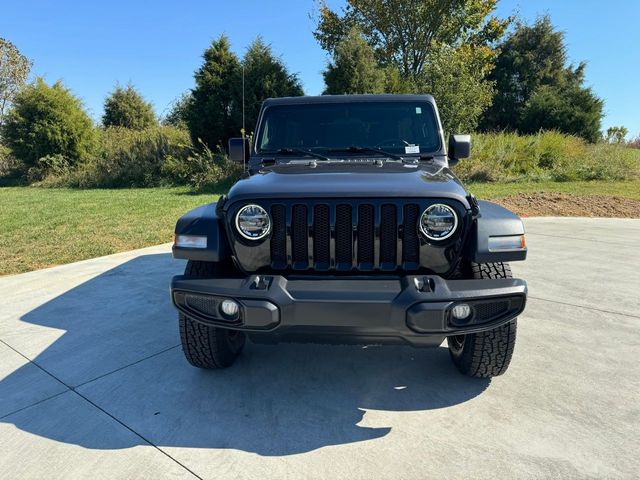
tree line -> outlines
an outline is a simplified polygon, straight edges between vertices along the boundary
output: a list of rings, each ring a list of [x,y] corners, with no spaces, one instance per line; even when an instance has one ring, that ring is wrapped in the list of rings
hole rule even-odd
[[[259,37],[252,42],[241,60],[232,52],[229,39],[222,34],[203,52],[203,64],[194,74],[196,86],[177,100],[167,115],[161,119],[157,118],[150,103],[130,84],[125,86],[117,85],[106,98],[100,128],[119,128],[141,131],[161,124],[189,130],[194,146],[215,151],[220,150],[228,138],[241,135],[243,91],[242,87],[244,75],[244,100],[246,112],[245,124],[254,127],[262,100],[271,97],[304,95],[298,76],[289,73],[281,59],[274,55],[271,48]],[[49,86],[40,76],[28,84],[24,84],[31,64],[10,42],[0,39],[2,49],[10,51],[15,67],[11,89],[4,97],[0,106],[11,105],[0,118],[0,141],[11,149],[12,154],[28,167],[36,166],[42,158],[56,154],[74,163],[88,156],[99,134],[79,99],[60,80]]]
[[[314,34],[320,44],[332,57],[324,75],[327,93],[432,93],[439,105],[445,129],[450,133],[475,131],[512,131],[525,134],[545,130],[555,130],[582,137],[591,142],[599,140],[604,103],[584,83],[585,63],[574,66],[568,63],[564,34],[553,27],[549,16],[540,17],[531,25],[510,18],[500,19],[494,15],[497,0],[427,0],[419,2],[407,2],[403,0],[350,0],[341,12],[332,11],[326,4],[320,8],[318,24]]]
[[[564,35],[554,27],[549,16],[542,16],[530,25],[513,18],[500,19],[495,14],[497,0],[348,0],[345,7],[336,12],[323,2],[314,16],[315,24],[314,37],[329,57],[323,75],[326,94],[395,93],[431,93],[438,103],[446,132],[451,133],[504,131],[525,134],[546,130],[555,130],[594,142],[602,139],[601,126],[603,103],[585,83],[585,63],[569,64]],[[158,120],[152,107],[132,85],[116,86],[105,100],[101,127],[143,131],[164,125],[187,130],[194,148],[216,151],[226,144],[227,139],[241,134],[243,118],[243,80],[245,124],[249,133],[254,128],[261,103],[265,98],[304,95],[300,80],[262,38],[255,38],[241,58],[233,52],[229,38],[222,34],[204,51],[201,65],[194,75],[195,86],[176,101],[167,115]],[[43,157],[59,156],[72,164],[88,157],[96,142],[96,129],[79,99],[60,82],[49,85],[40,77],[27,84],[31,62],[9,41],[0,38],[0,141],[15,157],[28,166],[37,166]],[[627,133],[625,127],[611,127],[605,137],[606,141],[621,143]]]

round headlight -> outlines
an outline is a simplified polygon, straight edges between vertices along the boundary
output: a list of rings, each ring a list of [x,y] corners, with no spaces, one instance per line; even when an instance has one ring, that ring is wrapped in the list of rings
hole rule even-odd
[[[263,238],[269,234],[271,227],[271,220],[266,210],[259,205],[251,204],[243,207],[237,212],[235,222],[237,230],[243,237],[249,240],[258,240]]]
[[[430,240],[439,241],[447,239],[455,232],[458,222],[457,216],[453,208],[443,204],[434,204],[427,208],[423,213],[420,219],[419,226],[420,231]]]

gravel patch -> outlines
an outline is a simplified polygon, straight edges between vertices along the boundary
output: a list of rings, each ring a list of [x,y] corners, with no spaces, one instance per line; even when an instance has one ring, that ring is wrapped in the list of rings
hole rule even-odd
[[[495,202],[511,210],[524,217],[535,216],[595,217],[640,218],[640,201],[623,197],[587,195],[573,195],[562,193],[536,192],[496,199]]]

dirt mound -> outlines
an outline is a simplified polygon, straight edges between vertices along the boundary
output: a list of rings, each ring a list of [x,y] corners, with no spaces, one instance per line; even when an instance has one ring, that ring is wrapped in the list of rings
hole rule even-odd
[[[622,197],[606,196],[573,195],[562,193],[555,193],[535,192],[497,199],[494,201],[517,213],[521,216],[566,216],[601,217],[640,218],[640,201]]]

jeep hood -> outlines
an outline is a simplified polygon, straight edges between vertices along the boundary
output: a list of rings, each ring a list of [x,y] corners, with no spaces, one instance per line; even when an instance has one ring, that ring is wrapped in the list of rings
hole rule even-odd
[[[240,180],[228,192],[229,203],[266,198],[418,198],[425,197],[454,199],[463,204],[465,208],[470,208],[467,198],[468,194],[462,185],[449,169],[437,163],[416,165],[386,162],[382,165],[364,164],[326,164],[318,161],[316,166],[279,165],[262,170],[253,175]]]

